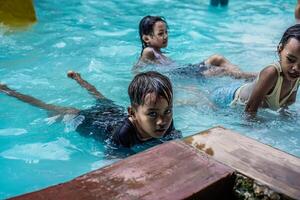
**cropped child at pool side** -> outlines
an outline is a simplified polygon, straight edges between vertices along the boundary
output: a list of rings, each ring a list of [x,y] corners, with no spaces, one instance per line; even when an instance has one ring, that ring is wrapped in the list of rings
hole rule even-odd
[[[173,103],[173,92],[170,80],[165,76],[157,72],[151,71],[137,74],[131,82],[128,88],[128,92],[131,104],[128,108],[128,115],[125,113],[123,108],[115,104],[98,91],[93,85],[82,79],[79,73],[70,71],[67,76],[74,79],[94,97],[96,98],[97,102],[96,106],[86,110],[79,110],[75,108],[57,106],[45,103],[33,97],[19,93],[11,89],[4,84],[0,84],[0,91],[32,105],[60,115],[69,114],[75,114],[73,119],[77,124],[76,131],[82,135],[88,137],[92,137],[101,141],[108,141],[115,146],[130,148],[137,144],[141,144],[147,141],[158,139],[167,140],[181,137],[180,131],[175,130],[173,123],[173,113],[172,109]]]
[[[220,102],[223,98],[225,104],[239,104],[246,105],[245,111],[250,114],[255,114],[260,107],[269,108],[273,110],[277,110],[286,108],[295,102],[298,89],[300,82],[300,24],[296,24],[285,31],[277,47],[277,51],[279,58],[278,62],[268,65],[262,70],[261,70],[257,79],[252,82],[236,87],[220,88],[219,90],[215,90],[213,99]]]
[[[162,53],[161,49],[167,47],[168,43],[168,27],[167,23],[164,18],[157,16],[146,16],[139,22],[139,32],[140,38],[142,45],[142,49],[140,57],[137,63],[133,68],[133,70],[137,71],[143,67],[148,64],[160,65],[162,66],[175,64],[173,61]],[[191,64],[186,67],[174,68],[174,73],[187,74],[195,74],[201,76],[220,76],[227,75],[236,78],[245,78],[249,79],[254,78],[258,74],[254,73],[247,73],[242,71],[236,66],[231,63],[226,59],[222,56],[218,55],[213,55],[204,61],[198,64]]]
[[[297,0],[297,4],[296,5],[294,14],[295,16],[296,23],[300,23],[300,0]]]

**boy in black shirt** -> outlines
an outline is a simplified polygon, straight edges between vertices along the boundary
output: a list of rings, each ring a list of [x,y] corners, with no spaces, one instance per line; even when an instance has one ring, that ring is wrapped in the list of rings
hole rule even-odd
[[[172,86],[170,80],[165,76],[157,72],[152,71],[137,74],[131,82],[128,88],[128,93],[130,98],[131,104],[128,108],[128,115],[125,113],[123,108],[117,105],[112,101],[106,98],[93,86],[82,78],[79,73],[70,71],[67,76],[75,80],[91,94],[97,99],[97,104],[91,108],[86,110],[79,110],[75,108],[63,107],[45,103],[33,97],[19,93],[11,89],[4,84],[0,84],[0,90],[8,95],[37,107],[53,112],[60,115],[71,114],[74,122],[76,131],[82,135],[88,137],[92,137],[101,141],[107,141],[117,147],[125,147],[129,148],[147,141],[154,140],[163,141],[181,137],[181,133],[174,128],[172,115],[173,95]]]

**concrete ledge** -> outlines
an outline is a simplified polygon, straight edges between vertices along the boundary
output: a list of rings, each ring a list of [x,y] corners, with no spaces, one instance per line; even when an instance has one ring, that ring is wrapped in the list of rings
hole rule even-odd
[[[193,146],[197,149],[210,155],[215,159],[233,168],[238,172],[247,176],[257,181],[261,184],[266,186],[283,196],[293,199],[300,199],[300,159],[296,157],[247,137],[221,127],[216,127],[184,139],[185,142]]]
[[[11,199],[106,199],[126,199],[130,200],[137,199],[164,199],[168,200],[197,198],[198,199],[231,199],[234,178],[233,174],[234,170],[214,160],[182,141],[178,140],[160,145],[116,163],[98,170],[89,173],[66,183],[54,186],[35,192],[19,196]]]

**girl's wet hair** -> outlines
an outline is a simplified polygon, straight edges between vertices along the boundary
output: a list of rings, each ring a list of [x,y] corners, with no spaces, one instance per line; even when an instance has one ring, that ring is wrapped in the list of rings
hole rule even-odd
[[[136,75],[131,82],[128,88],[128,93],[131,103],[132,106],[144,105],[146,95],[152,93],[155,95],[156,99],[160,96],[167,100],[169,106],[173,103],[173,94],[172,85],[170,79],[166,76],[154,71],[149,71],[147,72],[143,72]]]
[[[288,28],[284,33],[279,43],[279,46],[280,44],[283,49],[287,43],[288,43],[289,39],[294,38],[298,40],[299,42],[300,40],[300,24],[295,24],[297,25],[294,25]]]
[[[167,23],[163,17],[157,16],[148,16],[150,15],[143,17],[139,24],[139,32],[140,38],[142,45],[142,51],[143,53],[143,49],[147,47],[147,45],[143,40],[143,35],[149,35],[153,34],[153,28],[155,23],[159,21],[164,22],[166,25],[167,27]]]

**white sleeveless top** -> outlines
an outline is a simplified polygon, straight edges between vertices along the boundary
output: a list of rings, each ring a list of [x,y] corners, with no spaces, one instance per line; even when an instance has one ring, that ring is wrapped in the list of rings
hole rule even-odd
[[[281,74],[282,71],[281,66],[279,62],[278,62],[270,65],[270,66],[274,66],[277,72],[278,76],[277,81],[273,90],[271,93],[265,96],[264,100],[270,109],[275,110],[277,110],[283,106],[287,101],[292,94],[293,92],[297,91],[300,83],[300,78],[297,79],[292,89],[284,98],[280,100],[281,88],[282,88],[283,78]],[[239,104],[246,105],[257,82],[258,82],[259,76],[258,76],[256,80],[251,83],[247,83],[243,85],[239,88],[236,90],[234,99],[231,104],[233,105],[235,104]]]

